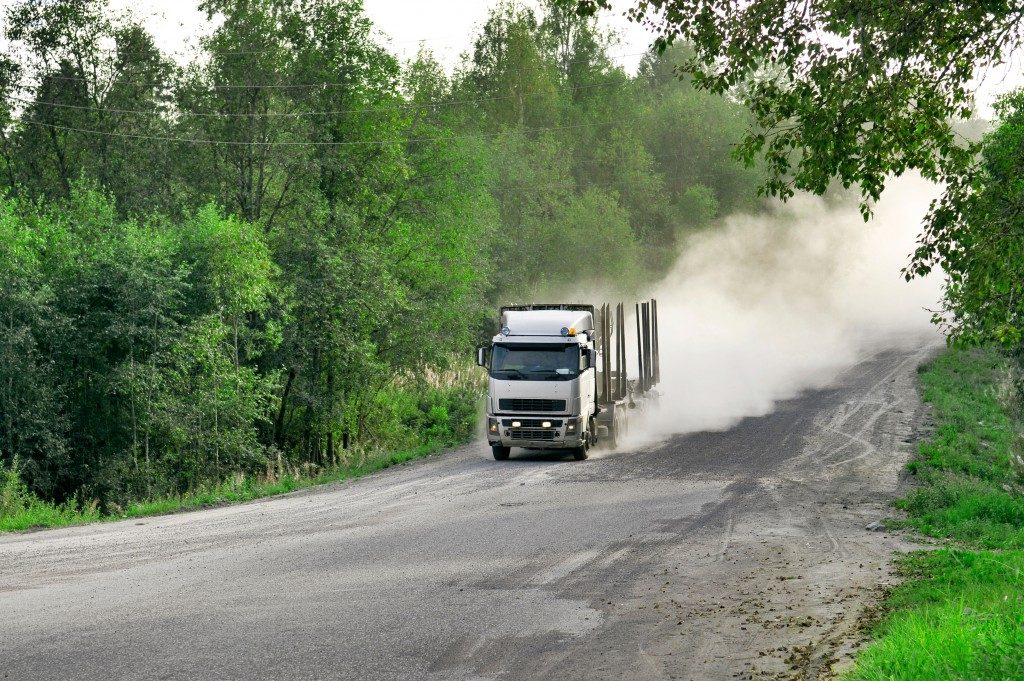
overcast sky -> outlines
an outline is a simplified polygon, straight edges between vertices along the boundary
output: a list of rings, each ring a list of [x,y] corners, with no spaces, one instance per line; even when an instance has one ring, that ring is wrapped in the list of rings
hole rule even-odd
[[[403,59],[413,57],[421,43],[432,50],[440,61],[450,69],[456,65],[460,55],[469,48],[474,29],[484,22],[489,8],[496,4],[497,0],[363,0],[366,12],[377,27],[378,37]],[[199,0],[110,0],[111,7],[119,11],[128,10],[140,17],[155,36],[158,44],[167,53],[188,53],[188,47],[197,45],[197,37],[210,29],[203,15],[195,7]],[[621,34],[623,43],[613,50],[613,55],[627,55],[615,60],[628,68],[634,68],[652,39],[641,27],[626,20],[622,15],[630,2],[615,0],[615,11],[602,13],[601,20],[604,26]],[[0,8],[14,4],[15,0],[0,0]],[[522,0],[525,5],[538,7],[537,0]]]
[[[474,29],[484,21],[488,8],[496,4],[497,0],[364,0],[366,11],[377,27],[381,39],[401,58],[413,57],[421,43],[432,50],[440,61],[450,69],[457,64],[460,54],[469,48]],[[155,36],[159,46],[168,53],[187,54],[189,46],[195,46],[197,37],[209,29],[202,14],[195,9],[198,0],[111,0],[111,7],[120,10],[129,9],[142,19]],[[602,24],[620,33],[621,43],[613,51],[615,61],[630,70],[634,69],[651,38],[641,27],[626,20],[621,14],[631,4],[631,0],[613,0],[613,11],[601,15]],[[1024,60],[1018,58],[1006,67],[995,69],[985,77],[978,95],[979,112],[986,116],[990,115],[990,105],[996,95],[1024,84],[1021,67]],[[15,0],[0,0],[0,7],[5,8]],[[523,0],[524,4],[538,6],[536,0]]]

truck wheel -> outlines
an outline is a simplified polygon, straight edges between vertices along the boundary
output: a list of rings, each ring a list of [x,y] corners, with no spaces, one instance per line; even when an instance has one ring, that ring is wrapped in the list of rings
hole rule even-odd
[[[592,427],[590,433],[584,433],[584,439],[580,446],[573,449],[573,458],[578,461],[586,460],[589,455],[588,453],[591,440],[591,435],[594,431]],[[593,428],[593,420],[591,420],[591,425]]]
[[[492,445],[492,452],[494,459],[500,461],[504,461],[508,459],[510,455],[510,447],[507,447],[499,445]]]
[[[625,439],[628,433],[627,418],[623,411],[617,411],[616,415],[611,424],[609,430],[610,437],[609,442],[609,448],[615,449],[620,442]]]

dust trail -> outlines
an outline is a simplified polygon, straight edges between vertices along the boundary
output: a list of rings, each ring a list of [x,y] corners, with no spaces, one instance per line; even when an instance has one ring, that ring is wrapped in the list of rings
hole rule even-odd
[[[775,205],[767,215],[728,217],[718,229],[692,238],[672,272],[651,294],[659,300],[662,376],[660,407],[632,428],[628,446],[659,439],[669,434],[728,428],[744,417],[767,414],[776,403],[810,389],[828,385],[839,373],[880,350],[940,342],[927,310],[936,308],[941,284],[937,277],[908,283],[900,276],[936,187],[917,177],[907,177],[891,182],[869,224],[862,220],[853,201],[836,205],[816,197],[798,196],[785,205]]]

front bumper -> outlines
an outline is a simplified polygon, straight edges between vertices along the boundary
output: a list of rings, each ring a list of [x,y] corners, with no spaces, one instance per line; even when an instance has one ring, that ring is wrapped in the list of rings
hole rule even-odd
[[[577,417],[555,416],[546,417],[530,416],[510,416],[504,415],[488,415],[487,424],[487,435],[489,444],[493,446],[518,447],[532,449],[561,449],[578,447],[583,441],[581,420]]]

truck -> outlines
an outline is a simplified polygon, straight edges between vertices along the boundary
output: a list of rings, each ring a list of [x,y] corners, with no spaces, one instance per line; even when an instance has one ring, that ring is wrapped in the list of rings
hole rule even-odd
[[[511,305],[500,308],[499,331],[488,345],[477,347],[477,364],[488,371],[486,434],[494,458],[499,461],[508,460],[512,447],[540,450],[569,450],[577,461],[587,459],[591,448],[602,443],[613,448],[627,431],[629,414],[656,399],[660,373],[657,301],[653,299],[635,304],[636,356],[631,363],[627,356],[627,331],[626,308],[623,303],[599,305],[566,303]],[[631,364],[637,368],[632,378],[627,368]]]

